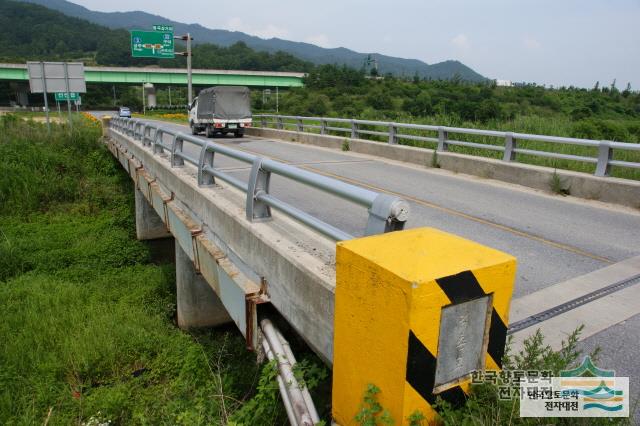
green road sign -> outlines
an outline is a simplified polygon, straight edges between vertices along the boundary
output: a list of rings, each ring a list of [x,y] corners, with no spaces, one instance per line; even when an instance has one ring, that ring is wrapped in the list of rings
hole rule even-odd
[[[79,99],[80,98],[79,93],[74,92],[70,92],[68,98],[66,92],[56,92],[55,95],[55,100],[58,101],[65,101],[69,99],[70,100],[75,101]]]
[[[131,51],[133,57],[171,58],[174,58],[174,45],[173,32],[147,31],[135,30],[131,30]]]
[[[153,29],[154,31],[165,32],[173,32],[174,30],[172,25],[165,25],[159,24],[161,25],[153,25]]]

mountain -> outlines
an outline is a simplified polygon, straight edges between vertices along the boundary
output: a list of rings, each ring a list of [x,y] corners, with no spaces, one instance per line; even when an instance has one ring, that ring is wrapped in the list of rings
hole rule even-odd
[[[181,56],[171,59],[135,58],[131,57],[129,32],[124,29],[112,29],[35,4],[5,0],[0,0],[0,44],[0,62],[23,62],[27,60],[80,60],[89,65],[124,66],[150,66],[185,67],[185,58]],[[259,52],[241,43],[237,43],[228,48],[206,43],[202,43],[194,46],[194,67],[212,69],[234,69],[268,71],[309,71],[314,65],[290,54],[281,52],[275,53]]]
[[[194,43],[210,43],[225,47],[241,41],[255,50],[270,52],[285,51],[303,60],[318,64],[343,64],[358,69],[362,67],[369,54],[357,52],[343,47],[337,48],[323,48],[309,43],[297,42],[276,38],[264,39],[241,32],[206,28],[198,24],[184,24],[159,16],[140,11],[126,12],[96,12],[65,0],[17,0],[41,5],[61,12],[67,15],[79,18],[114,29],[150,28],[155,24],[166,24],[173,25],[176,34],[190,33],[194,38]],[[459,61],[446,61],[430,65],[419,60],[401,58],[372,53],[371,58],[377,60],[380,74],[391,73],[397,75],[412,76],[417,75],[424,78],[441,79],[450,79],[455,76],[468,81],[483,81],[487,79]]]

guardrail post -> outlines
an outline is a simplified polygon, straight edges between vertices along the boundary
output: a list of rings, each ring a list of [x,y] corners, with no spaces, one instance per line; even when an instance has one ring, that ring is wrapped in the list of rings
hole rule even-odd
[[[267,128],[268,127],[267,124],[267,118],[264,116],[262,116],[261,119],[261,125],[263,128]]]
[[[304,126],[303,121],[300,117],[299,119],[298,117],[296,127],[298,132],[303,132],[304,130]]]
[[[362,408],[362,394],[373,384],[380,389],[377,402],[388,410],[390,417],[400,424],[408,424],[407,418],[419,411],[425,424],[437,424],[439,418],[434,406],[438,397],[454,405],[462,404],[468,391],[473,373],[485,370],[497,372],[501,367],[507,335],[509,311],[516,274],[516,259],[509,255],[466,239],[431,228],[420,228],[338,242],[336,248],[336,275],[334,321],[332,414],[337,424],[350,425]]]
[[[175,153],[182,153],[183,147],[183,134],[177,133],[174,137],[172,142],[171,151],[171,157],[170,161],[171,167],[178,167],[184,165],[184,159]]]
[[[609,162],[613,156],[613,150],[610,145],[609,141],[600,141],[598,149],[598,159],[595,172],[595,176],[603,177],[610,175],[611,165],[610,167]]]
[[[161,128],[157,128],[155,132],[153,143],[153,153],[156,154],[162,154],[164,151],[162,147],[163,137],[164,133],[162,129]]]
[[[252,222],[269,220],[271,217],[271,209],[266,203],[262,202],[257,199],[259,195],[269,193],[270,172],[262,169],[262,165],[263,159],[260,157],[256,157],[253,163],[248,184],[246,203],[246,216],[248,220]]]
[[[515,138],[513,138],[513,134],[510,132],[505,133],[505,148],[503,157],[503,161],[514,161],[516,158],[516,152],[514,151],[517,147]]]
[[[409,215],[409,206],[407,202],[397,197],[386,194],[378,194],[369,210],[369,215],[365,231],[365,235],[372,235],[394,231],[402,230]]]
[[[141,130],[139,133],[139,139],[144,147],[146,144],[146,131],[147,125],[144,123],[142,123],[141,126]]]
[[[391,144],[396,144],[398,143],[397,136],[397,126],[393,123],[389,123],[389,136],[388,143]]]
[[[321,121],[320,133],[321,135],[325,135],[327,132],[327,120],[323,119]]]
[[[355,120],[351,120],[351,138],[354,139],[358,139],[359,137],[359,128],[358,124]]]
[[[443,127],[439,127],[438,130],[438,142],[437,151],[448,151],[448,146],[447,141],[448,137],[448,133]]]
[[[277,129],[281,130],[284,129],[284,125],[282,117],[278,116],[276,119],[277,123]]]
[[[201,150],[199,161],[198,170],[198,186],[210,186],[215,184],[215,180],[214,176],[204,171],[205,167],[213,168],[214,164],[214,158],[215,152],[207,149],[208,145],[209,144],[205,144]]]
[[[155,132],[157,132],[157,128],[153,127],[148,127],[148,133],[146,141],[146,146],[151,146],[153,140],[152,137],[152,132],[153,130],[153,135],[155,138]]]

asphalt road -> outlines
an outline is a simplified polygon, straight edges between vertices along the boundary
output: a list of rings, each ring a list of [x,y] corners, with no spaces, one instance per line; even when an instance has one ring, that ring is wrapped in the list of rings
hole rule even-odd
[[[456,174],[439,169],[423,168],[360,155],[274,140],[246,136],[240,140],[229,136],[210,139],[214,142],[291,164],[376,190],[388,192],[406,198],[412,204],[408,228],[426,226],[435,227],[504,251],[518,257],[518,269],[515,298],[627,258],[640,254],[640,211],[551,194],[491,180]],[[275,176],[271,183],[271,192],[286,201],[354,235],[362,235],[366,221],[366,212],[362,208],[283,178]],[[248,177],[249,165],[217,155],[215,163],[245,181]],[[185,142],[184,151],[197,158],[196,147]],[[189,127],[170,123],[162,124],[187,133]]]

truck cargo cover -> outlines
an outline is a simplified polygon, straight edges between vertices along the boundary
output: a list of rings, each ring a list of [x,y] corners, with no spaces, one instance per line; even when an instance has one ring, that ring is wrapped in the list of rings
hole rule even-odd
[[[202,90],[198,96],[198,106],[197,115],[198,119],[209,119],[214,118],[228,120],[251,118],[250,97],[250,92],[247,87],[225,86],[217,86]]]

